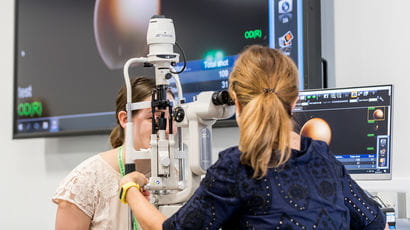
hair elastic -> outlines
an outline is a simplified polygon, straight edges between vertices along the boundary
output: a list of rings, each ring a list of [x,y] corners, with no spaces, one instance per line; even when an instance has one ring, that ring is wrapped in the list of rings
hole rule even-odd
[[[277,93],[273,88],[264,88],[263,91],[265,93],[272,93],[276,94],[279,99],[286,108],[287,112],[289,116],[290,117],[294,116],[293,115],[292,109],[290,105],[286,104],[283,100]]]
[[[265,88],[263,89],[264,93],[272,93],[277,94],[274,90],[273,88]]]

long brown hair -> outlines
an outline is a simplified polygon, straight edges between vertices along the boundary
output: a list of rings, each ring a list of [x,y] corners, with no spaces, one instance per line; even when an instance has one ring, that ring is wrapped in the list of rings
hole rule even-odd
[[[253,45],[248,48],[241,54],[236,62],[229,79],[229,90],[231,94],[235,93],[237,102],[241,105],[242,109],[238,121],[240,129],[240,135],[239,148],[241,152],[241,163],[251,166],[254,170],[253,178],[260,178],[266,175],[267,169],[282,166],[290,157],[290,134],[293,129],[291,119],[291,108],[298,95],[298,74],[297,69],[293,61],[279,51],[270,48],[257,45]]]
[[[118,113],[121,111],[125,111],[127,100],[127,91],[125,85],[120,88],[120,89],[117,95],[116,104],[116,115],[117,125],[111,132],[109,139],[112,147],[116,148],[124,144],[124,128],[122,128],[118,119]],[[131,81],[132,93],[132,102],[139,102],[144,100],[151,95],[151,93],[155,85],[154,81],[150,79],[139,77]],[[134,111],[133,114],[134,115],[139,111]]]

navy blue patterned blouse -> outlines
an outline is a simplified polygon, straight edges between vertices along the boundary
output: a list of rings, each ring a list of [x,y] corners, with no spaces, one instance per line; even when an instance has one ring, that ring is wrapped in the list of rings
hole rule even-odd
[[[267,175],[261,179],[252,179],[253,169],[240,163],[240,152],[237,147],[228,148],[220,153],[218,161],[208,169],[206,176],[202,181],[200,186],[188,202],[176,213],[163,223],[163,229],[284,229],[316,229],[331,230],[364,229],[375,230],[384,229],[385,223],[385,218],[377,203],[368,197],[348,174],[343,166],[334,157],[324,142],[302,137],[301,151],[292,150],[292,156],[282,169],[270,169]]]

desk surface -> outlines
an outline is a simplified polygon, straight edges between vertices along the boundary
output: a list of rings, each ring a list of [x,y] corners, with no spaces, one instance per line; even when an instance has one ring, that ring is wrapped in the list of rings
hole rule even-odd
[[[396,226],[397,230],[406,230],[410,229],[410,220],[408,219],[397,219],[396,222]]]

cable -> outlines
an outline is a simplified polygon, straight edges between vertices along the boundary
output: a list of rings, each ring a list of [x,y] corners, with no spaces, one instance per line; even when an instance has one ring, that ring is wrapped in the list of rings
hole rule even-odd
[[[375,195],[373,195],[367,191],[365,189],[364,191],[367,195],[373,199],[377,199],[376,203],[378,200],[380,205],[380,202],[382,207],[383,205],[383,208],[386,208],[387,206],[382,200],[379,196]]]
[[[178,47],[181,52],[183,58],[184,64],[181,70],[177,72],[169,71],[174,74],[178,74],[182,73],[185,69],[187,64],[186,59],[186,57],[184,51],[181,46],[180,46],[178,42],[175,42],[176,46]]]
[[[385,209],[387,206],[382,200],[379,196],[375,195],[377,196],[372,196],[372,198],[376,198],[382,205]]]

